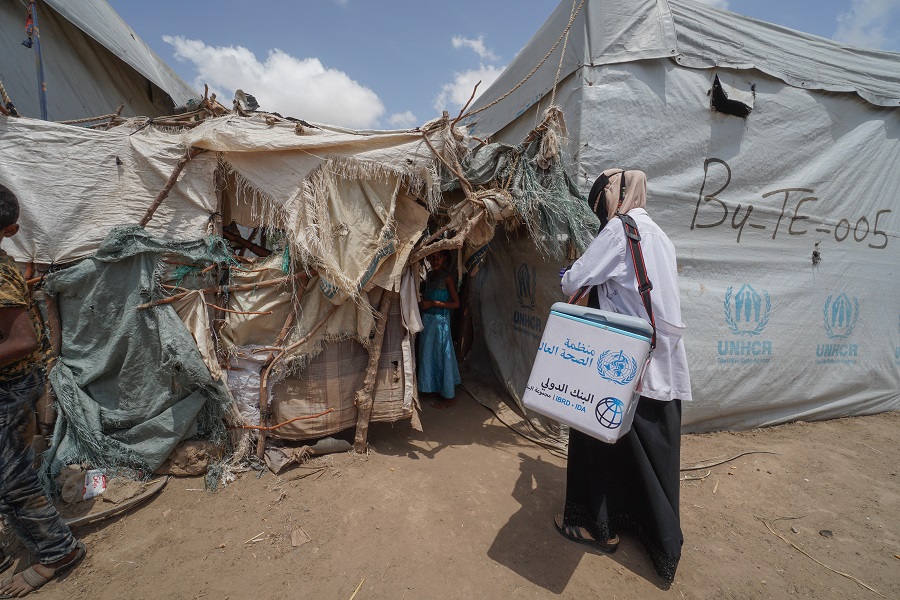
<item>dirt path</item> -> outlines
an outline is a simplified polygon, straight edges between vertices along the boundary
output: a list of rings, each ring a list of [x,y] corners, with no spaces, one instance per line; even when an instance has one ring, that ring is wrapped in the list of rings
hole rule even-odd
[[[281,476],[248,474],[215,495],[204,491],[201,479],[173,479],[157,498],[123,518],[76,531],[89,545],[90,555],[77,571],[43,589],[38,598],[49,600],[144,598],[164,599],[347,599],[362,600],[384,599],[579,598],[641,599],[654,598],[880,598],[877,594],[811,560],[798,547],[831,568],[852,575],[888,598],[900,598],[900,449],[897,442],[900,413],[816,423],[801,423],[743,433],[720,433],[684,436],[682,464],[689,465],[755,449],[777,454],[751,454],[709,469],[708,478],[682,482],[684,553],[674,586],[663,591],[642,549],[627,535],[615,556],[596,555],[556,534],[550,520],[564,500],[565,462],[513,433],[462,392],[456,407],[423,411],[424,434],[413,431],[407,423],[374,425],[370,433],[372,452],[366,457],[344,454],[315,459],[325,470],[290,469]],[[303,530],[311,540],[294,548],[291,532]],[[703,476],[707,469],[684,474]],[[786,540],[771,533],[761,519]]]

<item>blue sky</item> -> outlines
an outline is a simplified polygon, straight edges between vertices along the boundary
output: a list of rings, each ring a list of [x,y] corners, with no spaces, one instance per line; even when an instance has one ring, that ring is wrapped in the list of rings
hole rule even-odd
[[[128,24],[187,81],[200,88],[207,82],[227,107],[237,87],[256,96],[261,108],[300,118],[358,128],[408,128],[437,117],[444,108],[455,115],[469,97],[476,82],[482,80],[479,90],[484,90],[534,34],[558,4],[557,0],[452,0],[444,3],[431,0],[271,0],[255,3],[220,0],[213,5],[196,2],[108,0]],[[706,4],[857,46],[900,52],[900,0],[705,0]]]

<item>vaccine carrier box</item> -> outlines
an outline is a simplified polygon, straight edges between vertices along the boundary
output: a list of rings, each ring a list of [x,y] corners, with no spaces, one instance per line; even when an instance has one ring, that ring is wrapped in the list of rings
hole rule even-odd
[[[552,305],[522,401],[527,408],[607,443],[613,443],[630,430],[640,391],[639,384],[648,361],[653,328],[647,321],[641,318],[558,302]]]

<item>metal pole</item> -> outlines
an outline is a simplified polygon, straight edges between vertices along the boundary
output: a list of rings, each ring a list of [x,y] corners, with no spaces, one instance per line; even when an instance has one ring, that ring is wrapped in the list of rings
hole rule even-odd
[[[33,33],[38,81],[38,86],[41,116],[41,120],[49,120],[48,112],[47,91],[46,83],[43,65],[38,18],[37,4],[36,0],[30,0],[30,6],[33,23]]]

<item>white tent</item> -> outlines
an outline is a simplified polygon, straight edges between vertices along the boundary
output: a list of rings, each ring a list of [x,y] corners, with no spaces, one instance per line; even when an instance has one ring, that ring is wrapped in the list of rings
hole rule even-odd
[[[48,115],[50,120],[66,120],[90,117],[114,112],[121,103],[125,105],[124,116],[156,116],[174,113],[174,108],[200,96],[151,50],[104,0],[44,0],[38,4],[39,27],[48,99]],[[0,0],[0,80],[21,115],[40,118],[40,110],[34,48],[28,50],[21,43],[25,38],[26,4],[18,0]]]
[[[515,143],[536,124],[552,101],[563,109],[568,127],[571,172],[585,196],[600,170],[611,167],[640,168],[649,174],[649,211],[668,233],[677,248],[694,402],[684,408],[686,431],[755,427],[789,421],[866,414],[900,408],[900,209],[900,55],[854,48],[686,0],[565,0],[493,85],[479,97],[467,122],[474,135]],[[486,340],[496,368],[510,393],[518,399],[523,391],[549,304],[560,299],[557,274],[562,264],[546,262],[525,240],[492,245],[492,257],[478,279]]]

